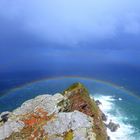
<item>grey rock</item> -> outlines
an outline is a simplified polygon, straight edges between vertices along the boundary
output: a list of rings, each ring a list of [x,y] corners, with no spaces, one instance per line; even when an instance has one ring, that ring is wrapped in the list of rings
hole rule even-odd
[[[107,116],[102,112],[101,116],[103,121],[107,121]]]
[[[96,138],[96,137],[92,130],[93,124],[93,122],[92,118],[86,115],[85,114],[78,111],[73,111],[75,112],[70,112],[64,113],[66,112],[61,112],[57,114],[56,113],[55,119],[54,119],[50,121],[43,127],[46,134],[47,133],[50,137],[54,135],[59,135],[63,136],[63,134],[71,130],[73,131],[74,137],[73,139],[76,140],[87,140],[88,138],[88,137],[92,139],[90,140],[94,140],[93,137]],[[89,131],[90,130],[92,131]]]
[[[109,137],[108,135],[107,140],[111,140],[110,135]]]
[[[97,106],[101,105],[102,103],[98,100],[95,101],[95,102]]]
[[[110,130],[112,132],[118,131],[117,130],[120,126],[120,125],[113,122],[112,123],[112,119],[107,126]]]
[[[4,123],[8,120],[10,112],[8,111],[6,111],[0,114],[0,122],[4,122]]]
[[[46,95],[48,94],[38,96],[35,98],[27,101],[23,103],[20,107],[16,109],[12,112],[5,112],[0,115],[0,118],[2,118],[6,119],[5,123],[2,122],[0,128],[0,140],[4,140],[4,139],[9,137],[12,133],[19,132],[24,128],[25,124],[21,121],[23,116],[29,113],[29,114],[33,112],[36,113],[36,112],[38,108],[42,108],[46,111],[48,116],[53,116],[50,120],[49,119],[43,127],[44,131],[47,135],[49,139],[50,140],[63,140],[66,133],[70,131],[73,133],[73,140],[96,140],[96,135],[93,131],[94,124],[93,122],[93,118],[83,113],[78,111],[68,112],[59,112],[62,111],[67,110],[69,105],[69,101],[67,97],[65,97],[61,94],[58,93],[54,95]]]
[[[58,103],[63,100],[65,99],[63,95],[58,93],[52,96],[52,95],[45,94],[47,95],[42,95],[38,96],[35,98],[27,101],[22,104],[21,107],[20,107],[13,111],[13,114],[16,115],[21,115],[33,112],[37,109],[35,108],[43,108],[47,113],[48,111],[48,115],[52,115],[51,114],[59,112],[59,110]]]
[[[14,132],[18,132],[24,127],[24,123],[21,121],[7,121],[4,125],[0,127],[0,140],[3,140],[8,137]]]
[[[90,128],[79,128],[77,129],[73,132],[74,134],[73,133],[74,137],[73,140],[96,140],[96,134],[92,132],[94,131]]]

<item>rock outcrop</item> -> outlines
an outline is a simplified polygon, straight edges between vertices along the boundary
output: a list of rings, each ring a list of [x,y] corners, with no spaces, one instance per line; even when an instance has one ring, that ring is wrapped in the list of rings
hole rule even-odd
[[[106,128],[109,128],[111,132],[113,132],[117,131],[117,130],[120,126],[120,125],[113,122],[112,123],[112,119],[109,123],[110,124],[105,125],[108,127]]]
[[[35,98],[27,101],[23,103],[20,107],[16,109],[12,112],[6,112],[0,115],[1,120],[0,123],[0,140],[57,140],[107,140],[108,138],[106,131],[106,128],[103,122],[105,119],[105,117],[94,100],[95,99],[91,99],[87,90],[83,85],[79,83],[75,83],[67,89],[62,93],[57,93],[53,95],[49,95],[47,94],[38,96]]]

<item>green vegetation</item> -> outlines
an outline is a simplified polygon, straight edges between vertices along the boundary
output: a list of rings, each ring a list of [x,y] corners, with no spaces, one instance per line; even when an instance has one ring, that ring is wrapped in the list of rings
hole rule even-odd
[[[73,140],[73,132],[71,130],[65,134],[64,140]]]

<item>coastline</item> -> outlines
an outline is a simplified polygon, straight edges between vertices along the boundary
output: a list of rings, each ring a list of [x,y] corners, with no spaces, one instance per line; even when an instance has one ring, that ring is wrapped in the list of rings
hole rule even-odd
[[[133,125],[129,123],[129,118],[130,120],[129,116],[125,115],[124,113],[120,111],[118,106],[114,103],[116,102],[120,102],[124,100],[122,98],[118,98],[116,99],[115,97],[111,96],[100,95],[99,97],[99,95],[95,95],[94,97],[95,99],[100,101],[102,104],[99,105],[99,107],[102,111],[107,117],[107,121],[103,121],[107,124],[111,121],[110,120],[114,123],[118,125],[119,124],[118,128],[117,130],[113,132],[107,127],[107,132],[110,137],[111,140],[137,140],[138,136],[139,138],[139,132],[138,135],[134,135],[137,131],[137,130]]]

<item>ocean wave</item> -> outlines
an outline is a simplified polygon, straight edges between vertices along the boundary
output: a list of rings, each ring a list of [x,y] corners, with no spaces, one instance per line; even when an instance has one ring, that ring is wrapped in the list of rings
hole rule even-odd
[[[106,114],[108,119],[106,123],[108,124],[110,121],[111,120],[115,123],[120,125],[120,128],[115,132],[111,132],[107,127],[107,132],[111,139],[112,140],[138,140],[139,137],[140,139],[140,134],[137,133],[138,130],[133,125],[129,124],[130,118],[132,121],[132,118],[130,117],[126,115],[125,116],[122,108],[120,112],[120,110],[118,106],[116,104],[117,100],[118,102],[124,100],[121,98],[116,98],[113,96],[106,96],[102,95],[104,96],[97,94],[99,95],[94,95],[94,99],[97,100],[98,100],[103,104],[99,105],[99,106],[102,111]],[[137,119],[135,118],[133,118],[133,119]]]

